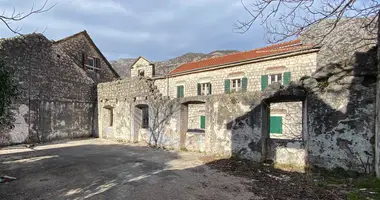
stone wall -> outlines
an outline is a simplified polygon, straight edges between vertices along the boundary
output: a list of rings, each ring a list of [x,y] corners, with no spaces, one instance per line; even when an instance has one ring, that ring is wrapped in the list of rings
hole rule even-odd
[[[224,85],[225,79],[228,79],[240,72],[241,77],[247,77],[248,79],[247,91],[261,91],[261,76],[271,73],[270,67],[278,67],[280,66],[285,67],[281,72],[291,71],[291,80],[299,80],[302,76],[309,75],[316,70],[316,65],[317,53],[309,53],[305,54],[276,59],[274,58],[266,61],[226,68],[210,71],[180,76],[169,78],[168,82],[169,88],[169,95],[172,99],[177,97],[177,85],[184,85],[184,97],[193,96],[197,96],[197,83],[204,79],[209,79],[212,86],[212,94],[224,94]]]
[[[137,137],[148,143],[152,130],[136,131],[132,121],[133,113],[128,110],[139,104],[148,104],[153,110],[165,99],[165,107],[171,105],[169,109],[171,114],[158,117],[163,123],[160,145],[176,149],[185,148],[189,150],[221,155],[237,156],[255,161],[264,161],[271,160],[280,165],[303,167],[321,167],[329,169],[339,168],[372,174],[376,168],[375,160],[378,156],[375,151],[376,145],[375,129],[376,121],[376,88],[377,72],[375,68],[377,62],[370,45],[355,53],[344,51],[344,47],[358,41],[344,38],[346,33],[338,28],[342,34],[336,32],[335,38],[329,38],[322,49],[321,56],[314,53],[306,54],[210,71],[151,81],[142,78],[136,82],[131,79],[104,84],[99,89],[99,98],[106,99],[98,109],[109,106],[119,110],[121,119],[114,119],[124,121],[117,129],[118,137]],[[296,124],[285,122],[284,132],[298,132],[300,137],[274,138],[269,133],[270,107],[278,112],[296,116]],[[279,66],[292,72],[292,81],[287,87],[272,83],[262,93],[260,85],[261,75],[272,73],[271,68]],[[237,74],[246,76],[248,80],[248,91],[244,93],[224,94],[224,80]],[[195,105],[205,105],[206,126],[204,133],[188,133],[188,126],[199,126],[192,124],[196,109]],[[213,95],[197,96],[197,82],[207,80],[211,80]],[[185,97],[177,99],[177,87],[180,84],[185,86]],[[295,131],[285,130],[291,126]],[[115,133],[106,136],[115,138]],[[141,95],[134,90],[142,91]]]
[[[169,96],[168,91],[168,79],[166,78],[155,78],[154,81],[154,85],[157,86],[158,89],[163,96]]]
[[[200,116],[205,115],[205,105],[203,104],[189,104],[188,107],[188,129],[201,129],[200,126]]]
[[[58,47],[64,51],[72,60],[74,62],[79,66],[85,70],[88,76],[92,78],[96,83],[106,82],[114,80],[119,76],[115,72],[110,69],[111,66],[97,50],[94,46],[90,40],[91,40],[84,31],[75,35],[59,41],[55,42],[54,45]],[[98,58],[100,59],[100,70],[92,71],[83,66],[83,53],[88,56]]]
[[[96,97],[94,82],[79,65],[78,66],[66,52],[49,40],[40,34],[29,34],[31,35],[21,36],[0,40],[0,58],[4,60],[7,67],[12,69],[15,73],[16,78],[19,84],[20,93],[13,103],[14,115],[15,119],[13,127],[6,127],[1,129],[0,138],[0,145],[5,145],[29,142],[43,142],[63,138],[72,138],[89,136],[93,135],[96,131],[92,125],[98,121],[93,118],[95,109]],[[108,82],[112,79],[103,79]]]
[[[357,54],[354,63],[347,63],[331,65],[327,65],[314,74],[314,79],[308,79],[304,80],[305,85],[310,88],[311,92],[307,103],[308,115],[308,158],[311,163],[328,168],[335,168],[339,167],[349,170],[364,172],[374,172],[374,165],[375,153],[374,149],[375,139],[375,118],[376,96],[376,50],[372,49],[366,53]]]
[[[281,134],[271,134],[271,137],[281,139],[299,139],[302,135],[302,118],[303,112],[302,107],[302,103],[303,102],[300,101],[296,102],[287,102],[271,103],[270,106],[270,116],[281,116],[282,120],[283,126],[282,125],[283,133]]]

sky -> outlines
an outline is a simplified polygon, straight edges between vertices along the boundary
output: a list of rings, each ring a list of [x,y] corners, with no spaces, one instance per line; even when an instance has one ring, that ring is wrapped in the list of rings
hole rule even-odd
[[[81,31],[86,30],[108,60],[115,60],[121,58],[135,58],[139,56],[143,56],[152,61],[158,61],[165,60],[179,56],[189,52],[200,53],[207,53],[217,50],[238,50],[243,51],[267,45],[264,35],[264,29],[258,24],[254,25],[246,34],[237,33],[233,26],[239,20],[250,19],[239,0],[49,0],[47,6],[55,5],[50,11],[28,17],[22,21],[10,25],[14,27],[22,27],[22,33],[29,33],[36,30],[43,33],[48,39],[58,40]],[[0,0],[0,10],[7,15],[11,15],[14,9],[18,12],[28,12],[34,4],[35,8],[41,7],[46,0]],[[0,23],[0,38],[16,36]]]

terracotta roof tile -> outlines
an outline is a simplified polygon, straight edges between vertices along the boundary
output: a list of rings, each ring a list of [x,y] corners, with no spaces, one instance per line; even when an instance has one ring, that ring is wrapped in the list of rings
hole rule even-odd
[[[226,64],[233,63],[245,60],[252,59],[269,56],[274,55],[281,53],[285,53],[315,47],[311,44],[308,45],[302,44],[301,40],[297,39],[290,41],[268,46],[248,51],[231,54],[219,57],[212,58],[208,59],[184,64],[171,71],[168,75],[171,75],[194,70],[203,69],[214,66]]]

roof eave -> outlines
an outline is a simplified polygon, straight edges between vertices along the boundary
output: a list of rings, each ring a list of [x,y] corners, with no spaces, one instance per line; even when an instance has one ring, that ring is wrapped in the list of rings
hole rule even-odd
[[[170,74],[171,72],[166,76],[168,77],[173,77],[195,73],[206,71],[209,71],[222,68],[230,67],[242,64],[248,64],[258,62],[265,61],[273,57],[278,57],[282,58],[297,55],[305,54],[309,53],[318,52],[320,49],[320,47],[312,47],[310,48],[303,49],[301,50],[297,50],[289,52],[286,52],[274,54],[268,56],[264,56],[256,58],[243,60],[223,64],[215,65],[209,67],[196,69],[192,70],[189,70],[182,72]],[[172,70],[173,71],[176,69]]]

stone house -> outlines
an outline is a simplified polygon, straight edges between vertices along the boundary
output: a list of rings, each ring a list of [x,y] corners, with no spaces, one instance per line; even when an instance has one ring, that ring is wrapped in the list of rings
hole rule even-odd
[[[376,104],[376,50],[370,45],[348,55],[340,56],[341,48],[350,44],[332,45],[337,41],[347,41],[360,46],[355,39],[345,39],[350,31],[343,32],[339,26],[339,33],[333,33],[331,38],[326,38],[327,43],[337,49],[316,46],[309,40],[299,39],[248,51],[190,63],[183,64],[164,76],[155,75],[155,66],[147,59],[139,57],[131,67],[131,77],[98,85],[99,137],[128,142],[143,142],[168,148],[191,150],[220,155],[233,155],[259,162],[272,161],[279,165],[299,167],[322,167],[330,169],[339,168],[361,172],[372,173],[376,170],[375,158],[379,155],[375,148],[375,140],[380,136],[375,132]],[[320,65],[327,55],[334,55],[336,62]],[[348,56],[352,56],[349,62],[343,62]]]
[[[0,58],[5,62],[6,66],[14,72],[14,78],[18,83],[19,94],[12,106],[14,115],[13,126],[9,127],[2,127],[0,134],[0,145],[5,145],[32,142],[41,142],[65,138],[86,137],[97,134],[97,100],[96,87],[97,83],[112,81],[118,78],[117,74],[87,33],[84,31],[58,41],[51,41],[41,34],[32,34],[10,38],[0,39]]]

